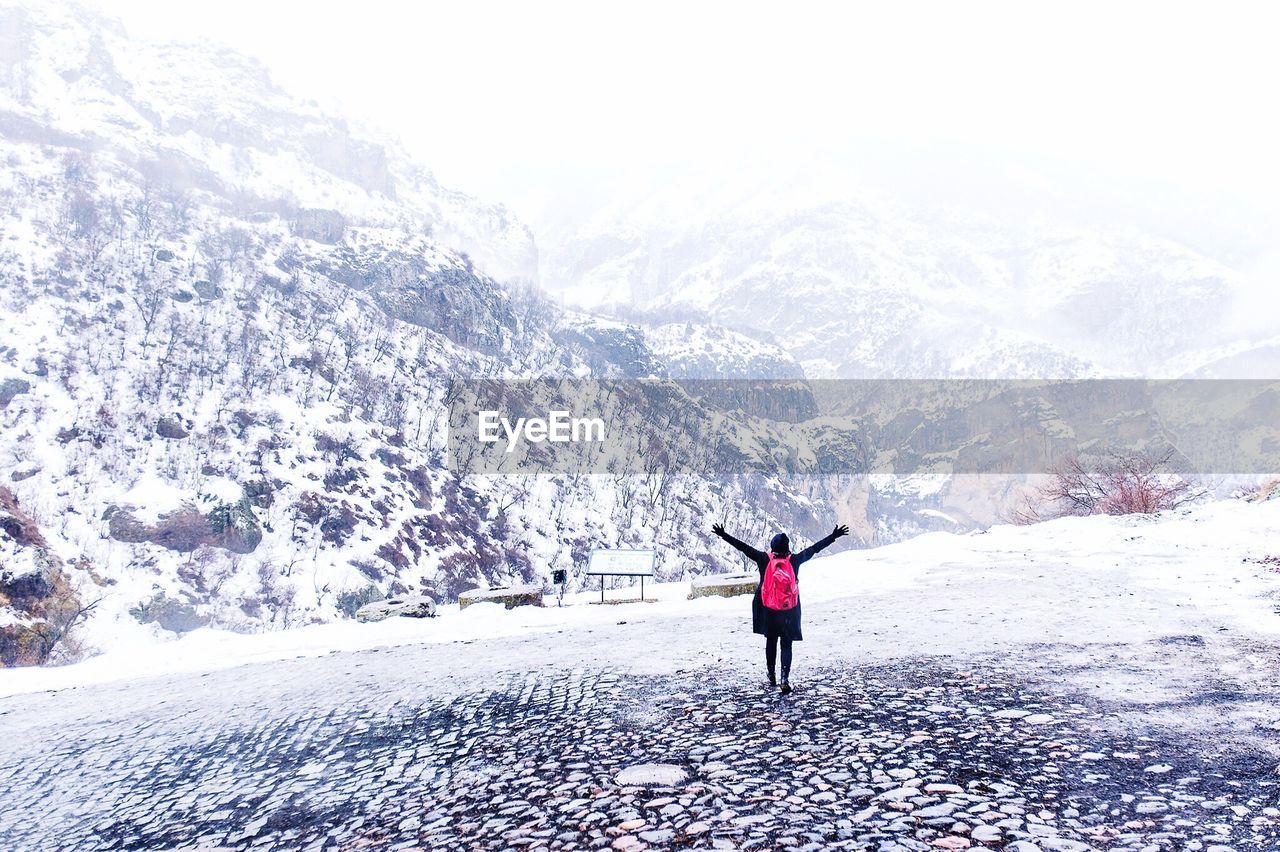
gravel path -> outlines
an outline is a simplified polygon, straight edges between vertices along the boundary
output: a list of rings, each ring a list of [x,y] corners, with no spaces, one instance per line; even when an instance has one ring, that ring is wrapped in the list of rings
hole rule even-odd
[[[810,671],[797,694],[782,698],[747,675],[716,667],[657,678],[600,670],[549,669],[439,696],[409,671],[397,690],[352,688],[402,663],[457,651],[446,646],[275,663],[246,685],[244,669],[117,689],[122,704],[79,722],[53,714],[26,726],[35,737],[10,739],[0,762],[0,849],[252,848],[257,849],[645,848],[964,849],[1272,849],[1280,847],[1279,789],[1272,758],[1242,750],[1210,754],[1178,738],[1116,736],[1104,721],[1112,708],[1044,694],[994,666],[959,670],[930,662]],[[56,699],[60,706],[107,697],[99,690],[27,697],[30,707],[8,706],[2,721]],[[676,766],[685,777],[638,785],[619,771],[648,763]],[[335,681],[306,682],[328,669]]]

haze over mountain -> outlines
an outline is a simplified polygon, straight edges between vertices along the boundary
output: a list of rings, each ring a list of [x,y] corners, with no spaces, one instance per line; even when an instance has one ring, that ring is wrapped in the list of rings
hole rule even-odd
[[[782,30],[773,10],[749,4],[651,5],[644,16],[578,3],[408,9],[387,0],[369,0],[356,15],[296,14],[292,8],[232,0],[219,9],[158,7],[147,0],[101,0],[150,33],[204,33],[262,56],[297,89],[393,128],[420,158],[487,198],[504,201],[537,235],[542,285],[576,305],[623,300],[679,322],[700,309],[735,328],[790,340],[813,375],[1237,375],[1276,367],[1274,312],[1260,312],[1280,271],[1280,169],[1272,152],[1280,143],[1280,123],[1262,105],[1280,68],[1252,9],[1228,4],[1210,17],[1184,9],[1083,4],[1068,16],[1013,3],[867,8],[812,7],[791,11]],[[796,327],[752,295],[762,288],[812,285],[830,277],[830,295],[787,294],[788,314],[847,322],[848,332]],[[405,104],[406,88],[425,96],[424,106]],[[504,62],[473,62],[479,55],[501,55]]]
[[[777,341],[801,361],[809,377],[895,377],[1058,378],[1096,376],[1178,377],[1190,374],[1260,378],[1280,368],[1280,314],[1266,310],[1275,271],[1259,219],[1250,230],[1212,222],[1195,234],[1174,210],[1161,223],[1151,210],[1118,211],[1114,205],[1082,209],[1035,174],[1002,174],[977,162],[960,181],[940,175],[931,203],[908,181],[793,170],[762,184],[726,176],[685,176],[642,197],[614,202],[539,235],[542,284],[568,302],[600,308],[618,302],[662,316],[696,316]],[[976,188],[970,196],[950,195],[966,177]]]

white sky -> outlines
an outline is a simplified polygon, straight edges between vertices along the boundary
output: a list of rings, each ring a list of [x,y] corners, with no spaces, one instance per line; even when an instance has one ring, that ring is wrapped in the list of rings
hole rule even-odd
[[[905,3],[815,4],[549,2],[414,4],[401,0],[343,2],[95,0],[140,37],[218,40],[262,59],[287,89],[391,130],[446,183],[487,200],[506,202],[528,220],[575,194],[630,192],[653,172],[780,162],[802,165],[856,159],[863,145],[904,146],[937,152],[981,150],[1067,164],[1106,181],[1114,178],[1181,187],[1212,196],[1233,195],[1270,207],[1280,191],[1280,119],[1275,105],[1280,55],[1266,5]]]

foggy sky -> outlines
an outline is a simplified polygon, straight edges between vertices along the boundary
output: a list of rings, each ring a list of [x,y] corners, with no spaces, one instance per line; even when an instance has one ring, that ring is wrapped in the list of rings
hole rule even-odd
[[[857,170],[902,152],[889,171],[908,176],[921,170],[958,178],[979,160],[1009,174],[1025,167],[1028,187],[1057,173],[1065,186],[1080,186],[1079,177],[1102,194],[1161,193],[1272,210],[1280,190],[1280,124],[1273,100],[1280,64],[1261,6],[1100,4],[866,4],[852,9],[814,4],[674,3],[432,3],[415,9],[399,0],[335,4],[233,0],[196,4],[127,0],[96,0],[95,5],[122,20],[132,35],[169,40],[217,40],[261,59],[290,91],[390,130],[444,182],[489,201],[502,201],[535,226],[573,215],[573,209],[644,191],[657,176],[713,170],[743,177],[787,168]]]

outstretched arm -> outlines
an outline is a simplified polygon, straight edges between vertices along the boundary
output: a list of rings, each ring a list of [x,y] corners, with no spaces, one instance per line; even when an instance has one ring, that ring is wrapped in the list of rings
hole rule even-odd
[[[722,524],[713,524],[712,529],[713,533],[741,552],[749,559],[757,563],[767,561],[764,553],[749,546],[726,532]]]
[[[832,533],[801,551],[794,556],[792,561],[793,565],[798,565],[812,558],[839,538],[849,534],[848,527],[843,524],[834,528]]]

